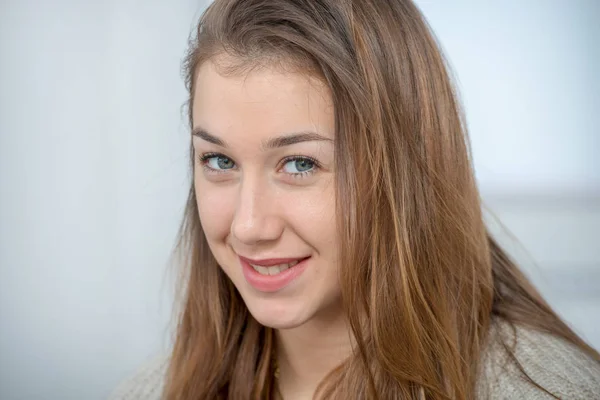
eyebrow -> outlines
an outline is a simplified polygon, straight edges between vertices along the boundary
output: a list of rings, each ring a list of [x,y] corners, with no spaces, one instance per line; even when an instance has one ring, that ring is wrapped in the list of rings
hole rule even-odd
[[[268,139],[262,143],[263,149],[272,149],[284,147],[308,141],[322,141],[333,142],[333,140],[312,131],[301,131]],[[208,142],[225,148],[230,147],[221,138],[208,132],[202,128],[198,127],[193,129],[192,135],[202,139]]]

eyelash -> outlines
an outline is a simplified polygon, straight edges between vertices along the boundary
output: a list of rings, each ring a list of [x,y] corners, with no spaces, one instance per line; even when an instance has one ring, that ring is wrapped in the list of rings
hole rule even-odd
[[[292,155],[286,157],[279,162],[282,166],[291,161],[304,160],[310,161],[313,165],[312,169],[308,171],[304,171],[296,173],[286,173],[295,178],[303,178],[313,174],[320,169],[320,165],[317,160],[311,157],[306,156],[302,155]],[[232,159],[221,153],[204,153],[199,156],[199,160],[202,166],[207,172],[220,174],[229,172],[226,170],[219,170],[208,166],[207,161],[214,157],[222,157],[233,161]]]

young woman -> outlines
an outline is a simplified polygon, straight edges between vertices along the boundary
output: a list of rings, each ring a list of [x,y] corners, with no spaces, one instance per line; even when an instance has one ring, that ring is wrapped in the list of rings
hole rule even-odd
[[[475,184],[464,121],[442,55],[420,12],[410,0],[215,0],[202,17],[185,65],[187,74],[193,179],[181,231],[179,251],[186,269],[181,284],[182,308],[172,353],[121,387],[114,398],[186,400],[209,399],[491,399],[600,398],[600,356],[559,318],[489,234],[483,221],[479,194]]]

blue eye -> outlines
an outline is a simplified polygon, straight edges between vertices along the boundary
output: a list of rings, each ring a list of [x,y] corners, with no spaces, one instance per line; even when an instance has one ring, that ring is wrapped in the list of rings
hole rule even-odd
[[[222,170],[227,170],[231,169],[235,167],[235,163],[229,158],[222,155],[207,154],[200,159],[208,168],[219,171]]]
[[[290,159],[284,164],[283,169],[286,173],[293,174],[299,174],[311,172],[315,169],[315,162],[309,158],[301,157],[295,157],[297,158]]]

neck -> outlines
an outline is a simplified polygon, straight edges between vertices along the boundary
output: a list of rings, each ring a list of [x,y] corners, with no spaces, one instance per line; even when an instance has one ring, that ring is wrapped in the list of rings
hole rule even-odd
[[[281,329],[276,331],[278,353],[277,358],[279,369],[279,387],[286,400],[301,399],[312,399],[318,385],[328,374],[350,356],[352,349],[352,342],[348,325],[339,312],[335,318],[326,318],[312,320],[299,327],[291,329]]]

